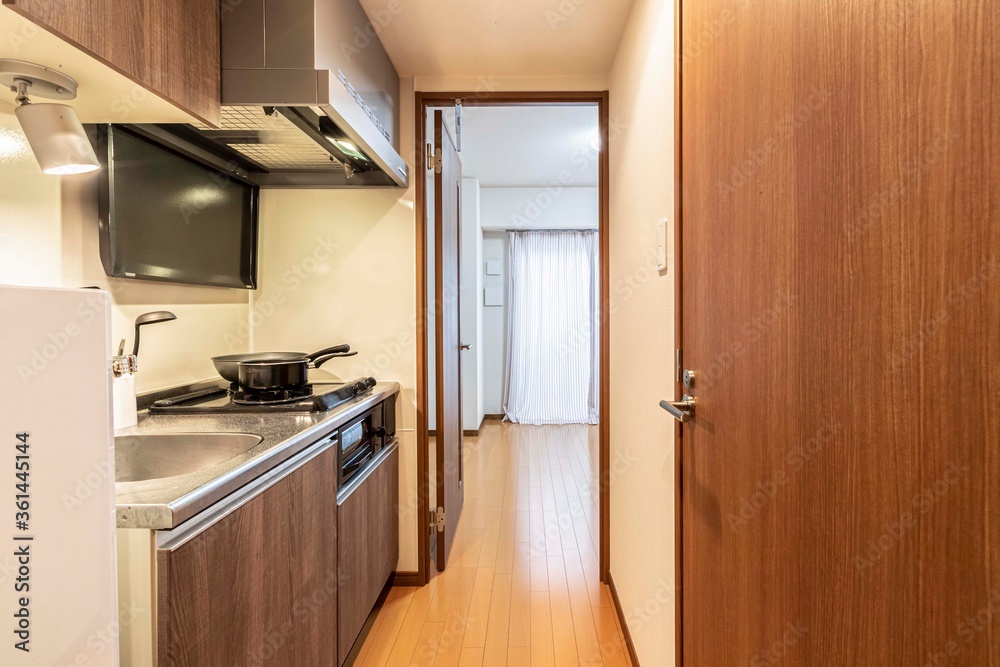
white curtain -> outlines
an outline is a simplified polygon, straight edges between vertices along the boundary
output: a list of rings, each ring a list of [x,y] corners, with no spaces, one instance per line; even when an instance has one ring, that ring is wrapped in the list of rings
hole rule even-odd
[[[509,232],[510,254],[508,279],[507,358],[504,409],[508,420],[515,423],[536,424],[598,423],[599,296],[597,231],[559,231],[555,232]]]

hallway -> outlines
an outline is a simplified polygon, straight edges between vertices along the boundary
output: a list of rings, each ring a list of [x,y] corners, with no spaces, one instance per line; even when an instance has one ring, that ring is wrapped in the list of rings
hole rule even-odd
[[[594,425],[526,426],[487,421],[479,437],[465,438],[465,503],[448,569],[422,588],[393,588],[384,603],[354,664],[360,667],[405,666],[544,665],[629,665],[609,590],[598,581],[598,429]]]

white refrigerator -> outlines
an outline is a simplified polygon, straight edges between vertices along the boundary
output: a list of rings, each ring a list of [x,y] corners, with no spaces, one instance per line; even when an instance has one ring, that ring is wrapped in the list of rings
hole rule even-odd
[[[0,286],[0,665],[71,666],[105,667],[118,664],[118,626],[115,551],[114,461],[111,396],[109,295],[104,291]]]

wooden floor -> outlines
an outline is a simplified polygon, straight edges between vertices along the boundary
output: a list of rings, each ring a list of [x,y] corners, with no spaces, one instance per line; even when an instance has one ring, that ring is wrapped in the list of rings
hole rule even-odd
[[[598,581],[598,428],[584,425],[552,426],[521,426],[489,421],[478,438],[465,438],[465,503],[448,567],[423,588],[392,588],[354,664],[358,666],[471,666],[630,665],[608,588]]]

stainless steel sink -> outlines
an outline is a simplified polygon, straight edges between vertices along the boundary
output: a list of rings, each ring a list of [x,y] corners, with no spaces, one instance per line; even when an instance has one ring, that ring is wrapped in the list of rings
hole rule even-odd
[[[132,482],[172,477],[194,472],[211,467],[251,450],[262,442],[263,438],[257,435],[234,433],[179,433],[169,434],[125,435],[115,437],[116,482]]]

